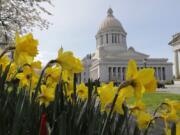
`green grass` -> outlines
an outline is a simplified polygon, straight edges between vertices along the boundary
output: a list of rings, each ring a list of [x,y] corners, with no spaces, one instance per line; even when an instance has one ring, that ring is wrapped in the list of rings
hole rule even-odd
[[[152,111],[156,110],[154,109],[157,108],[159,104],[163,102],[166,98],[173,100],[179,100],[180,102],[180,94],[165,93],[161,93],[157,92],[155,93],[145,93],[142,99],[142,100],[145,104],[148,110]],[[131,99],[130,98],[129,103],[133,103],[135,99]]]

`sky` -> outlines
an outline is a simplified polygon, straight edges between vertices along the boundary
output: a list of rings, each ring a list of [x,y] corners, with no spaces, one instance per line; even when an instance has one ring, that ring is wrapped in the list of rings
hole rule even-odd
[[[179,12],[180,0],[51,0],[54,6],[46,5],[45,6],[53,15],[51,16],[43,15],[43,17],[49,20],[51,24],[48,30],[34,30],[34,37],[39,40],[39,54],[37,58],[43,61],[43,64],[47,63],[50,59],[56,58],[58,51],[61,46],[66,50],[74,51],[75,56],[82,58],[87,54],[95,51],[96,47],[96,43],[95,36],[101,23],[106,17],[108,8],[111,7],[114,12],[114,16],[120,21],[127,33],[127,43],[128,47],[133,46],[136,51],[144,53],[150,55],[151,58],[168,58],[169,62],[173,62],[173,54],[172,47],[167,44],[172,39],[172,35],[180,31],[180,16]]]

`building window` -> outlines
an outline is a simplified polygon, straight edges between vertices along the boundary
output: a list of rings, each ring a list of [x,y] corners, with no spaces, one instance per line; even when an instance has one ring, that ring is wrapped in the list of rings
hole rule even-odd
[[[117,35],[117,39],[118,41],[116,42],[120,43],[120,37],[119,39],[120,35],[120,34]]]
[[[163,76],[163,80],[166,80],[165,69],[165,67],[163,67],[162,70]]]
[[[111,67],[109,67],[109,82],[111,79]]]
[[[115,34],[115,43],[117,43],[117,34]]]
[[[113,77],[117,76],[116,75],[116,67],[113,67]]]
[[[159,80],[163,79],[161,77],[161,69],[162,68],[158,67],[158,76]]]
[[[108,34],[106,34],[106,42],[108,45]]]
[[[126,37],[122,36],[122,42],[124,45],[125,41],[124,43],[125,38]]]
[[[121,70],[119,66],[118,68],[118,78],[120,81],[121,77]]]
[[[100,43],[102,46],[103,42],[103,36],[100,36]]]
[[[114,34],[112,34],[112,43],[114,43]]]
[[[122,69],[123,77],[123,82],[125,79],[126,67],[123,67]]]

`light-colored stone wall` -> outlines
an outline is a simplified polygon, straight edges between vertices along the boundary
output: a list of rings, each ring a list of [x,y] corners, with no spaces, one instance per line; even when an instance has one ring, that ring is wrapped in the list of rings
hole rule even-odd
[[[90,78],[94,80],[100,78],[101,83],[102,82],[117,81],[123,81],[125,78],[125,74],[127,67],[127,66],[129,59],[133,59],[137,61],[138,68],[143,68],[144,66],[154,68],[156,72],[155,75],[159,81],[160,80],[168,81],[173,79],[172,65],[173,64],[168,62],[168,59],[162,58],[149,58],[149,55],[135,51],[135,50],[132,46],[127,49],[126,36],[127,34],[119,21],[113,16],[112,17],[112,12],[108,12],[108,16],[107,17],[100,27],[96,35],[96,50],[91,59],[86,60],[87,58],[82,60],[85,66],[85,70],[86,74],[82,74],[82,81],[84,80],[88,80],[88,78]],[[112,35],[116,34],[116,42],[112,42]],[[110,70],[114,70],[114,72],[109,73],[109,68],[113,68]],[[106,41],[106,36],[108,33],[108,44]],[[118,41],[117,43],[117,35],[119,36]],[[144,62],[146,58],[146,63],[144,63]],[[120,69],[119,73],[118,69]],[[110,78],[110,74],[112,75]],[[111,17],[111,19],[108,18]]]

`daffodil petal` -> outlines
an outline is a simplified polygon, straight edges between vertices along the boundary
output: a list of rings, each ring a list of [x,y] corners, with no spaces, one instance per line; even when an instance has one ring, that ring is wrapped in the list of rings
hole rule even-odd
[[[139,80],[141,80],[142,84],[145,85],[149,83],[150,82],[152,82],[150,81],[154,79],[154,69],[150,68],[146,68],[141,70],[140,70],[137,75],[136,78]]]
[[[135,61],[133,60],[129,60],[128,65],[127,71],[126,74],[126,80],[132,79],[134,76],[135,75],[137,74],[137,66]]]

